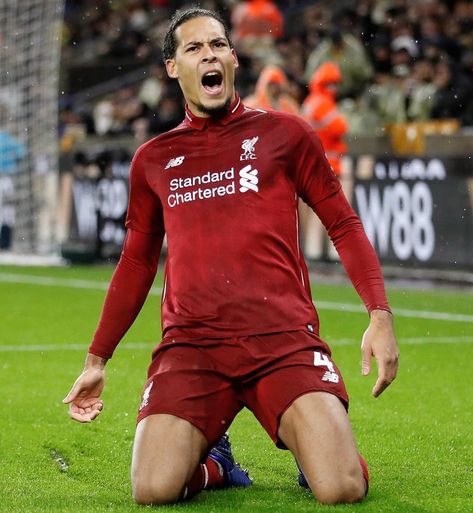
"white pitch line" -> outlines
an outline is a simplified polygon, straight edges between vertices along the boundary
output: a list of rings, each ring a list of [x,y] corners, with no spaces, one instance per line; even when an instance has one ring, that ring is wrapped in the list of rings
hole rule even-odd
[[[427,345],[433,344],[437,345],[444,344],[473,344],[473,337],[469,336],[463,336],[451,337],[447,336],[431,337],[417,337],[399,338],[398,342],[400,346],[409,345]],[[345,346],[357,343],[355,339],[327,339],[326,342],[331,346]]]
[[[16,344],[0,345],[0,352],[38,352],[61,351],[82,351],[87,350],[88,346],[87,344],[74,343],[68,344],[61,343],[63,344],[31,344],[33,345],[24,344],[14,345]],[[128,343],[126,342],[118,346],[122,349],[146,349],[153,350],[156,344],[151,343]]]
[[[473,315],[461,314],[455,314],[447,312],[441,312],[417,310],[413,310],[401,308],[393,308],[394,316],[397,317],[423,318],[427,319],[451,321],[458,322],[473,322]],[[322,310],[330,310],[343,311],[353,313],[366,313],[364,306],[347,303],[343,303],[327,301],[314,301],[316,308]]]
[[[108,286],[108,282],[89,280],[62,278],[58,278],[10,273],[0,273],[0,282],[15,283],[20,283],[34,285],[83,289],[96,290],[107,290]],[[395,308],[394,313],[396,317],[420,318],[456,322],[462,322],[473,323],[473,315],[451,313],[419,310],[414,310],[402,308]],[[364,306],[350,303],[343,303],[331,301],[315,301],[314,303],[319,310],[331,310],[366,314],[366,310]],[[152,287],[149,294],[160,296],[162,293],[162,287]]]
[[[0,273],[0,282],[13,283],[19,283],[31,285],[35,285],[57,287],[75,288],[79,289],[100,290],[107,290],[108,288],[109,282],[98,281],[68,278],[57,278],[41,276],[17,274],[11,273]],[[161,295],[163,289],[159,287],[152,287],[150,293],[154,295]]]
[[[68,344],[60,343],[62,344],[36,344],[32,345],[22,344],[18,344],[0,345],[0,352],[40,352],[63,351],[83,351],[89,348],[87,344],[74,343]],[[428,345],[433,344],[437,345],[446,344],[473,344],[473,337],[468,336],[448,337],[443,337],[418,337],[400,338],[399,341],[400,346],[407,345]],[[152,342],[147,343],[143,342],[125,342],[119,346],[120,349],[131,350],[145,349],[151,351],[153,350],[156,344]],[[333,339],[328,341],[329,345],[334,346],[338,346],[359,345],[356,339],[345,339]]]

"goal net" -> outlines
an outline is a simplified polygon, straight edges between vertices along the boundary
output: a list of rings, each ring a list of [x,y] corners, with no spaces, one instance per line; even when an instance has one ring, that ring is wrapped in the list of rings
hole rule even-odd
[[[47,254],[55,251],[55,219],[58,177],[58,86],[62,20],[65,0],[0,0],[0,226],[1,230],[0,249],[10,249],[17,253]]]

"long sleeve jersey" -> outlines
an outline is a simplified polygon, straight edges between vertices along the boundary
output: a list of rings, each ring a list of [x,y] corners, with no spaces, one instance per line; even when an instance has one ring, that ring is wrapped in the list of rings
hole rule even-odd
[[[167,235],[167,255],[161,313],[163,339],[188,340],[231,337],[305,329],[318,333],[319,325],[316,309],[312,300],[307,269],[299,247],[298,196],[312,207],[324,224],[356,289],[370,312],[374,309],[389,310],[379,263],[358,218],[344,197],[338,180],[327,161],[322,146],[310,126],[298,117],[282,113],[248,109],[237,96],[226,116],[219,119],[196,117],[187,109],[185,119],[178,127],[151,140],[138,149],[132,162],[130,177],[130,196],[126,224],[128,231],[123,253],[111,283],[100,322],[90,349],[92,353],[109,359],[122,336],[131,325],[145,299],[155,274],[163,237]]]

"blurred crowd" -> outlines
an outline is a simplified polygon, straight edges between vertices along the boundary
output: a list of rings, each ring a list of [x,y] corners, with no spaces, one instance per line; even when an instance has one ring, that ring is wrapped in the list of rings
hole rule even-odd
[[[360,0],[356,1],[300,0],[273,1],[269,0],[209,0],[197,2],[202,7],[218,10],[230,24],[232,40],[240,60],[236,88],[250,106],[298,113],[309,118],[313,124],[322,123],[327,114],[313,97],[322,88],[326,97],[333,99],[324,108],[335,112],[345,124],[336,129],[355,134],[377,134],[388,124],[437,119],[455,119],[464,127],[473,126],[473,2],[466,0]],[[183,118],[182,97],[177,84],[167,77],[160,53],[160,46],[171,12],[189,2],[166,0],[67,0],[63,36],[63,91],[60,116],[60,129],[67,146],[67,135],[81,130],[86,134],[111,135],[132,135],[141,141],[176,126]],[[83,84],[76,82],[82,72]]]

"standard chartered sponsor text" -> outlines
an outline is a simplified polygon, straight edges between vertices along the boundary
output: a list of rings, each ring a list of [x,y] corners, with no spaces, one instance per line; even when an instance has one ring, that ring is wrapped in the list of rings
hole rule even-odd
[[[170,191],[172,192],[168,197],[168,205],[172,208],[182,204],[192,202],[198,200],[210,199],[218,196],[235,195],[235,171],[233,167],[227,171],[213,172],[209,172],[196,176],[183,178],[181,177],[170,180]],[[184,190],[196,186],[204,186],[209,184],[212,186],[202,187],[189,191]]]

